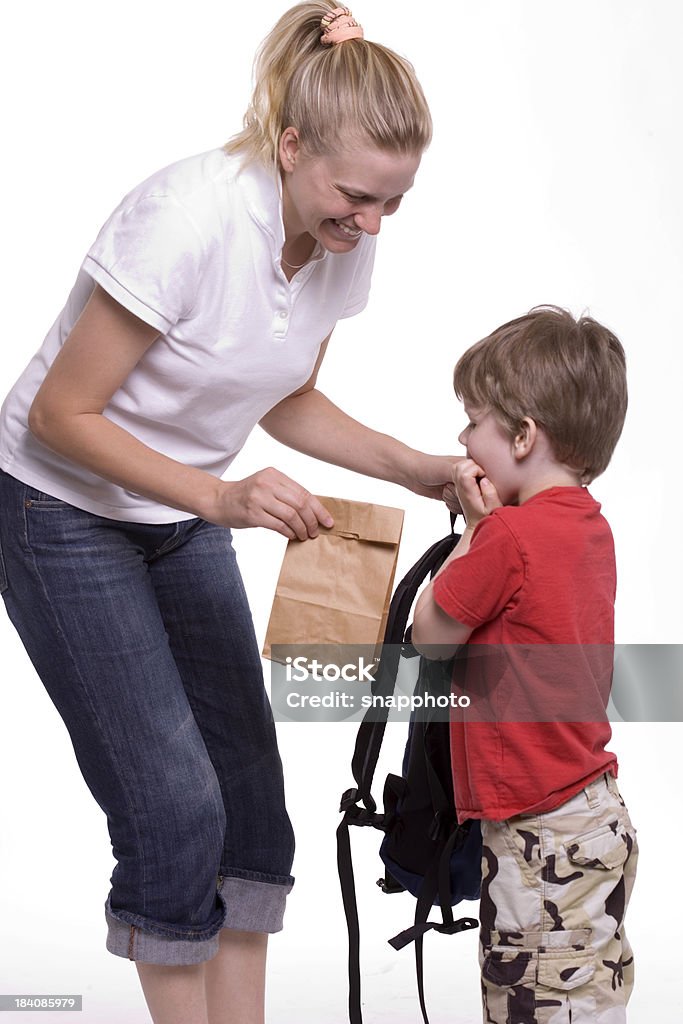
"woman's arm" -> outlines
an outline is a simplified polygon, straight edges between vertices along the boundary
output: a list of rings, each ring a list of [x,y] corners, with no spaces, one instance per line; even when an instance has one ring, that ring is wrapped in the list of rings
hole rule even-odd
[[[264,526],[291,538],[304,539],[318,534],[318,524],[331,525],[332,519],[317,499],[295,482],[271,467],[241,481],[223,481],[204,471],[186,466],[152,449],[101,414],[105,406],[158,336],[158,331],[124,308],[97,285],[42,383],[29,412],[29,429],[43,445],[118,485],[156,501],[228,527]]]
[[[445,485],[452,483],[454,465],[460,460],[455,456],[443,457],[429,455],[413,449],[392,437],[375,431],[347,415],[314,386],[329,340],[329,336],[323,343],[315,368],[308,382],[300,389],[281,401],[261,419],[260,425],[276,440],[302,453],[365,475],[397,483],[419,494],[441,500]]]

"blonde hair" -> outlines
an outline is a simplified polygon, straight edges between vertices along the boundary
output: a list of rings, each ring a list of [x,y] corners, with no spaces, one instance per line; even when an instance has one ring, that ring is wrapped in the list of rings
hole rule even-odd
[[[312,156],[334,152],[347,138],[350,144],[369,143],[380,149],[401,154],[421,153],[431,142],[432,124],[428,106],[412,65],[406,60],[382,45],[358,37],[332,45],[321,44],[321,19],[337,8],[336,0],[318,0],[299,4],[286,12],[261,44],[254,63],[254,89],[242,131],[223,146],[228,153],[242,153],[246,161],[257,160],[269,167],[277,167],[280,137],[288,126],[298,129],[301,144]]]
[[[505,324],[467,350],[457,362],[454,373],[454,388],[457,396],[474,407],[490,408],[512,438],[517,434],[525,417],[530,417],[546,432],[557,460],[581,472],[584,483],[588,483],[606,469],[622,430],[627,407],[626,363],[623,346],[612,332],[590,317],[582,315],[577,321],[567,310],[554,306],[538,306],[525,315]]]

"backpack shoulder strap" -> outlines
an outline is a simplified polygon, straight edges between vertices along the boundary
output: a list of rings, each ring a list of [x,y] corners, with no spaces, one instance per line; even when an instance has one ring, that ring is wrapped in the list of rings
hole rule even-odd
[[[340,809],[344,815],[337,829],[337,862],[349,940],[348,970],[349,980],[349,1024],[362,1024],[360,970],[360,948],[359,925],[349,832],[349,825],[367,825],[382,829],[384,814],[378,813],[371,789],[389,712],[387,701],[380,712],[375,708],[369,709],[359,727],[352,762],[352,773],[357,786],[348,790],[342,795]],[[409,615],[418,589],[429,573],[437,570],[460,538],[454,531],[455,516],[451,514],[451,534],[431,546],[399,583],[391,600],[380,658],[372,692],[393,695],[397,676],[401,651]]]
[[[380,694],[386,697],[394,693],[403,643],[410,612],[419,588],[428,575],[438,569],[460,539],[460,535],[452,533],[432,545],[412,567],[398,585],[391,600],[381,655],[372,689],[374,694]],[[358,796],[369,811],[376,811],[376,805],[371,793],[372,784],[389,713],[388,702],[384,701],[381,709],[371,707],[359,727],[351,767],[353,776],[358,788]],[[451,525],[453,529],[455,516],[451,513]]]

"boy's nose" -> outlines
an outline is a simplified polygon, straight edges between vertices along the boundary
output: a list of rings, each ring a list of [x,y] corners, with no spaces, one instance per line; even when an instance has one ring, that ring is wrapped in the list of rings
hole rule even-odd
[[[466,446],[467,442],[467,428],[463,429],[458,437],[458,441],[461,445]]]

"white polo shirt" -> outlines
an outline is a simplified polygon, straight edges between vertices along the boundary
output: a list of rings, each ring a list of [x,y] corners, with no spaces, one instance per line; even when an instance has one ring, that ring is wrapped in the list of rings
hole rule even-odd
[[[332,255],[318,244],[309,263],[288,282],[279,264],[284,237],[280,178],[256,163],[240,168],[240,160],[217,149],[173,163],[134,188],[111,214],[85,258],[69,298],[42,345],[8,395],[0,413],[0,466],[19,480],[88,511],[114,519],[148,523],[172,522],[192,518],[192,514],[170,508],[117,486],[44,447],[27,429],[28,410],[45,375],[97,283],[136,316],[161,332],[102,412],[156,451],[221,478],[253,428],[272,407],[310,378],[322,342],[340,319],[360,312],[367,302],[377,239],[364,234],[352,252]]]

